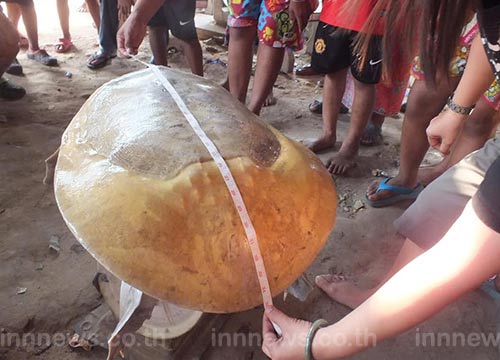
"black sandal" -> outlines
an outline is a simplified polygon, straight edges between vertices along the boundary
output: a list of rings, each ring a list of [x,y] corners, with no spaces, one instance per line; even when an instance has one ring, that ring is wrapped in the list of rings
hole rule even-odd
[[[18,100],[25,96],[26,92],[25,89],[19,86],[9,82],[8,80],[2,77],[0,77],[0,98],[7,100]]]
[[[309,110],[311,113],[318,114],[322,114],[322,105],[323,105],[321,100],[314,100],[309,106]]]
[[[100,52],[94,54],[88,59],[87,64],[88,68],[94,70],[102,68],[111,63],[111,59],[116,57],[116,54],[111,54]]]
[[[364,146],[373,146],[381,144],[383,139],[382,135],[382,131],[380,127],[377,126],[370,122],[369,122],[365,128],[361,138],[360,140],[360,144]]]
[[[19,76],[23,75],[23,68],[22,66],[17,59],[16,57],[11,64],[7,69],[5,72],[12,75]]]

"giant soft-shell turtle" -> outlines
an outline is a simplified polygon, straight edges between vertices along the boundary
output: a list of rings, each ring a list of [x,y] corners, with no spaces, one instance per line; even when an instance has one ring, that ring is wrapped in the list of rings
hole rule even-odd
[[[209,154],[188,124],[171,97],[149,69],[123,76],[104,85],[91,96],[71,122],[63,136],[55,177],[55,192],[58,205],[71,231],[92,255],[115,275],[152,296],[188,308],[210,312],[230,312],[248,309],[263,302],[249,246],[236,210],[219,171]],[[161,68],[226,160],[241,192],[256,230],[273,295],[280,293],[299,277],[320,251],[333,227],[336,209],[336,194],[333,181],[320,161],[306,148],[284,136],[251,113],[224,89],[205,79],[165,68]]]

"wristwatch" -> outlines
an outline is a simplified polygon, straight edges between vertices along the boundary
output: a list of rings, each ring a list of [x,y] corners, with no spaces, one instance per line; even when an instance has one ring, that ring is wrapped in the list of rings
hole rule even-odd
[[[474,105],[470,107],[466,107],[456,104],[453,100],[451,95],[448,99],[447,105],[450,110],[456,113],[463,115],[470,115],[475,106],[476,105]]]

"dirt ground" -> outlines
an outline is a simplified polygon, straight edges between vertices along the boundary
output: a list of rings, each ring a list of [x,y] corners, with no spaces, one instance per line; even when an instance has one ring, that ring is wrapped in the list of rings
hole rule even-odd
[[[111,65],[99,71],[90,71],[85,65],[87,56],[96,50],[96,32],[93,28],[88,14],[72,13],[72,30],[76,49],[65,55],[58,55],[60,67],[46,68],[28,61],[24,52],[18,54],[25,71],[25,77],[9,77],[27,89],[28,95],[19,102],[0,101],[0,233],[0,360],[41,359],[105,359],[105,350],[96,348],[89,352],[71,349],[66,345],[38,347],[10,344],[6,335],[14,333],[72,333],[75,321],[100,304],[99,295],[91,283],[98,266],[94,259],[78,244],[64,224],[56,205],[52,187],[43,185],[44,159],[57,148],[63,131],[77,111],[94,90],[107,81],[143,67],[129,60],[115,59]],[[354,212],[352,207],[356,200],[363,200],[365,190],[372,179],[371,169],[382,169],[393,175],[397,169],[401,119],[388,119],[384,128],[384,145],[362,149],[359,165],[350,178],[336,178],[338,192],[347,199],[339,207],[337,223],[325,248],[307,271],[308,277],[331,271],[342,273],[365,285],[370,285],[382,277],[396,255],[402,242],[394,233],[391,222],[404,210],[403,206],[377,210],[369,208]],[[437,346],[418,346],[418,335],[426,332],[488,333],[495,331],[495,303],[481,291],[476,291],[447,308],[434,318],[398,337],[354,358],[378,360],[387,359],[499,359],[496,347]],[[274,90],[278,105],[262,110],[263,119],[292,138],[302,140],[317,136],[321,130],[321,117],[310,113],[307,105],[321,93],[316,85],[317,79],[300,79],[287,75],[280,75]],[[278,301],[278,306],[291,315],[310,320],[322,317],[333,323],[349,313],[348,309],[331,301],[316,288],[305,303],[289,298],[286,302]],[[257,344],[240,344],[236,346],[213,346],[203,354],[202,359],[265,359]],[[203,41],[206,76],[220,82],[225,78],[225,51],[212,40]],[[232,315],[221,331],[229,333],[260,333],[262,308]],[[40,34],[41,44],[49,45],[59,36],[55,8],[41,16]],[[349,116],[344,114],[339,124],[339,139],[346,134]],[[183,67],[182,54],[172,54],[172,67]],[[49,249],[49,241],[56,236],[60,241],[60,252]],[[149,57],[149,50],[145,46],[140,57],[146,61]],[[307,62],[307,56],[301,54],[297,63]],[[320,155],[324,161],[330,153]]]

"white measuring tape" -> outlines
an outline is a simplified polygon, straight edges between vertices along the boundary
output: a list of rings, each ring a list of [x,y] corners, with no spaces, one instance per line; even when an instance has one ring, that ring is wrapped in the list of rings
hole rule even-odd
[[[149,68],[169,93],[192,128],[212,157],[222,176],[231,196],[238,213],[246,235],[251,251],[256,270],[265,309],[272,306],[273,302],[264,262],[260,250],[255,229],[250,218],[241,194],[229,168],[224,159],[213,142],[204,131],[198,121],[188,108],[178,93],[166,77],[160,71],[156,65],[148,64],[140,60],[135,55],[133,59],[143,64]],[[281,331],[275,326],[276,331],[280,334]]]

